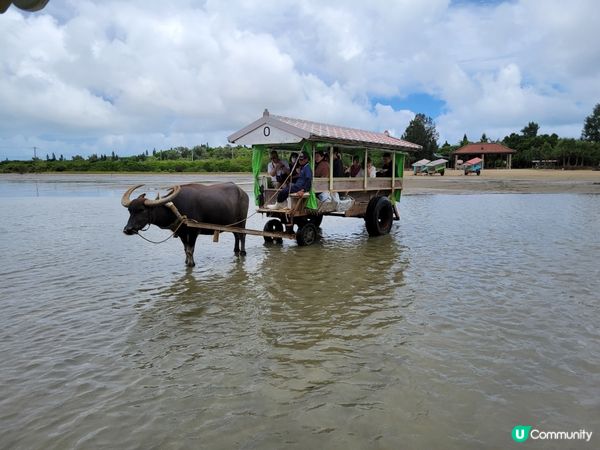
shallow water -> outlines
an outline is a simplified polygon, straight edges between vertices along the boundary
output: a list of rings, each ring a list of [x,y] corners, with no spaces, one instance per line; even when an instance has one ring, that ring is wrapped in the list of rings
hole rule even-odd
[[[157,246],[121,232],[128,215],[119,198],[127,186],[145,181],[159,187],[185,178],[130,176],[0,177],[0,247],[3,253],[0,274],[0,389],[0,448],[15,449],[114,448],[505,448],[512,445],[511,429],[521,423],[547,430],[593,430],[592,442],[528,441],[532,448],[593,448],[600,437],[600,294],[600,195],[430,195],[402,197],[401,218],[389,236],[368,239],[362,220],[324,218],[322,242],[302,249],[290,240],[282,246],[265,246],[260,237],[247,237],[247,257],[239,259],[233,255],[233,237],[224,234],[217,245],[208,237],[200,237],[196,250],[196,269],[185,269],[182,245],[176,239]],[[153,227],[146,235],[160,240],[169,234]],[[250,226],[261,229],[265,219],[253,215]]]

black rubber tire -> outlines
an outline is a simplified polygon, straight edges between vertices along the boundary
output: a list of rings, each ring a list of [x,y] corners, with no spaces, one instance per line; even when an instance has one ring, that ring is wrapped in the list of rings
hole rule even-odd
[[[282,222],[278,219],[271,219],[267,221],[263,229],[264,231],[271,232],[283,232],[283,226]],[[283,239],[264,236],[265,243],[283,243]]]
[[[480,174],[480,170],[477,170],[476,173],[478,177]]]
[[[445,171],[443,170],[441,170],[440,173],[441,176],[444,176]]]
[[[299,246],[307,246],[313,244],[318,238],[318,230],[316,226],[312,223],[308,222],[301,226],[298,230],[296,234],[296,239]]]
[[[370,236],[378,236],[388,234],[391,230],[394,218],[393,206],[387,197],[378,196],[371,199],[368,205],[365,217],[364,218],[367,231]]]
[[[311,223],[313,224],[318,228],[319,228],[322,222],[324,216],[322,214],[318,215],[308,215],[301,217],[295,219],[295,222],[298,226],[298,228],[307,223]]]

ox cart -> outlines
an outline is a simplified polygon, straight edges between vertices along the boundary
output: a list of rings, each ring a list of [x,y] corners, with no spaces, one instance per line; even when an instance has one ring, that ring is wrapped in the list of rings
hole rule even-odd
[[[258,212],[269,217],[262,232],[266,242],[279,241],[283,239],[295,239],[299,245],[310,245],[318,238],[319,226],[325,216],[363,218],[369,235],[376,236],[389,233],[394,220],[399,220],[398,204],[402,189],[404,161],[407,152],[419,150],[421,146],[393,137],[388,132],[378,133],[272,115],[266,109],[261,118],[228,137],[229,143],[253,146],[254,194]],[[303,152],[308,154],[313,174],[316,153],[329,154],[329,176],[313,177],[311,191],[289,195],[287,203],[282,208],[276,200],[281,187],[274,186],[261,173],[264,157],[274,150],[282,154]],[[363,167],[361,176],[333,176],[336,164],[344,166],[343,157],[352,158],[358,156]],[[390,176],[368,177],[367,162],[382,155],[387,156],[391,161]]]
[[[129,198],[137,186],[132,187],[123,195],[122,204],[130,210],[130,219],[124,230],[125,234],[136,234],[149,223],[172,230],[183,242],[188,266],[194,266],[193,253],[197,234],[213,234],[213,240],[218,241],[220,232],[232,232],[236,238],[234,252],[244,254],[245,235],[262,236],[266,242],[280,242],[284,239],[294,239],[301,246],[310,245],[318,239],[321,222],[325,216],[363,218],[370,237],[390,233],[394,220],[399,220],[398,204],[403,186],[403,169],[406,152],[419,150],[420,146],[391,136],[387,133],[377,133],[270,115],[266,109],[261,118],[228,137],[229,142],[239,145],[251,145],[253,150],[252,160],[254,199],[257,207],[256,213],[266,215],[268,219],[262,230],[245,228],[248,206],[248,195],[232,184],[214,185],[214,189],[206,185],[191,185],[174,186],[166,197],[150,200],[143,194],[136,199]],[[302,165],[308,163],[315,174],[314,162],[318,153],[321,157],[327,152],[332,158],[328,172],[312,178],[311,190],[290,194],[286,202],[277,202],[277,196],[292,183],[281,180],[283,187],[272,185],[262,173],[268,155],[272,152],[304,154]],[[358,176],[343,176],[343,157],[354,159],[359,156],[362,166]],[[377,177],[368,176],[371,163],[381,157],[384,165]],[[292,166],[288,179],[295,170]],[[144,212],[153,207],[153,213]]]
[[[426,159],[422,159],[412,164],[414,176],[420,173],[426,173],[426,165],[431,162],[430,160]]]
[[[429,175],[434,175],[438,173],[442,176],[444,176],[445,171],[448,160],[444,159],[439,159],[430,162],[426,164],[424,169],[423,171],[427,173]]]
[[[468,175],[474,173],[478,176],[480,175],[482,168],[482,159],[477,157],[467,161],[463,164],[464,174],[464,175]]]

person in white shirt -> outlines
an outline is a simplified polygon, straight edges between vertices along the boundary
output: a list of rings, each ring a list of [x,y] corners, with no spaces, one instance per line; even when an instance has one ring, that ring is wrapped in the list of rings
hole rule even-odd
[[[267,171],[271,178],[272,183],[275,188],[277,188],[284,182],[286,177],[289,173],[289,167],[286,161],[280,160],[276,151],[271,151],[271,159],[267,167]]]
[[[370,157],[368,158],[367,159],[367,174],[369,178],[375,178],[377,173],[377,172],[376,168],[372,165],[372,161]],[[364,177],[364,168],[361,168],[358,174],[357,173],[357,177]]]

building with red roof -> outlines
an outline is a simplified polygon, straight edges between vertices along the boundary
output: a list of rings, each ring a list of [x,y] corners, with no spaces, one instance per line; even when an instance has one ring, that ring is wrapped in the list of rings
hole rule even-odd
[[[480,157],[482,161],[482,168],[484,167],[485,161],[485,155],[495,155],[506,156],[507,160],[506,168],[511,169],[512,163],[512,155],[517,151],[498,143],[490,143],[481,142],[477,143],[468,144],[460,148],[453,153],[455,160],[455,167],[457,167],[458,158],[464,156],[466,160],[469,157]]]

